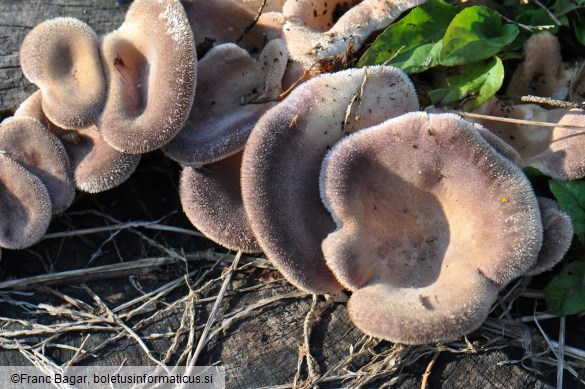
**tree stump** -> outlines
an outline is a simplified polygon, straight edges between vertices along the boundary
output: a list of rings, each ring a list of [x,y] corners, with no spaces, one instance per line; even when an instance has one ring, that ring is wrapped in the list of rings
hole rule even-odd
[[[233,255],[221,262],[222,249],[203,239],[163,232],[137,232],[128,227],[112,240],[109,232],[44,241],[28,250],[17,252],[4,250],[2,280],[33,276],[47,271],[36,257],[44,258],[49,271],[59,273],[98,265],[104,266],[146,258],[154,251],[160,255],[161,245],[168,250],[200,253],[187,261],[160,261],[161,265],[91,278],[66,278],[29,284],[18,290],[2,287],[1,316],[8,318],[0,333],[0,365],[31,364],[26,357],[40,352],[59,366],[75,357],[75,364],[118,365],[153,365],[153,358],[170,363],[187,363],[180,355],[197,344],[222,281],[220,277]],[[250,388],[292,384],[298,371],[298,383],[325,377],[319,387],[338,387],[343,383],[357,385],[356,376],[348,373],[369,365],[373,355],[388,356],[390,362],[380,363],[390,374],[367,384],[375,387],[392,380],[401,388],[419,388],[433,353],[431,348],[399,347],[389,343],[363,339],[363,334],[350,323],[345,304],[319,298],[313,307],[313,297],[300,292],[280,278],[267,262],[249,259],[235,272],[210,333],[217,331],[198,358],[198,364],[225,364],[228,388]],[[111,224],[113,218],[123,221],[166,218],[165,222],[184,229],[193,229],[180,210],[176,189],[179,167],[157,152],[145,157],[134,177],[118,188],[97,196],[79,195],[70,213],[55,218],[52,229],[58,231],[91,227],[93,222]],[[81,19],[102,35],[117,28],[122,23],[127,6],[118,5],[115,0],[0,0],[0,114],[6,117],[37,88],[23,77],[19,64],[19,47],[26,34],[39,22],[53,17],[68,16]],[[531,372],[515,364],[504,363],[519,349],[507,347],[501,350],[455,354],[445,351],[440,353],[428,377],[429,387],[464,388],[549,388]],[[134,314],[123,303],[175,281],[179,285]],[[370,351],[348,359],[351,348],[365,341]],[[118,319],[134,330],[148,348],[148,353],[130,333],[120,329]],[[205,290],[197,292],[196,280],[210,281],[219,278]],[[81,319],[86,328],[75,329],[65,323]],[[164,183],[152,188],[153,177]],[[315,320],[306,319],[312,308]],[[304,337],[310,332],[308,350]],[[335,370],[343,361],[349,361],[341,369]],[[96,303],[95,295],[99,296],[104,305]],[[309,352],[315,363],[307,363]],[[409,360],[414,354],[421,357],[415,361]],[[87,212],[79,219],[74,213]],[[87,353],[75,352],[81,346]],[[205,249],[213,250],[206,258]]]

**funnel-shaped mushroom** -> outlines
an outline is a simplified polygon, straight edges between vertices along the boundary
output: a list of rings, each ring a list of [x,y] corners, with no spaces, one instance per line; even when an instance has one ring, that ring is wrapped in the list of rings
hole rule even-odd
[[[475,112],[505,118],[518,119],[535,122],[533,125],[512,123],[479,119],[478,121],[515,149],[523,160],[523,166],[531,166],[556,179],[569,180],[585,177],[585,129],[585,111],[580,109],[556,109],[548,110],[534,104],[525,104],[510,106],[503,106],[493,98]],[[558,127],[539,126],[537,122],[559,124]]]
[[[388,26],[403,12],[422,3],[427,0],[396,0],[392,1],[384,0],[333,0],[325,1],[297,0],[286,2],[283,8],[283,14],[285,19],[284,36],[292,59],[301,62],[305,67],[309,67],[319,60],[336,56],[345,52],[352,43],[355,50],[359,49],[371,34]]]
[[[261,116],[278,102],[278,95],[282,92],[281,81],[287,64],[287,52],[282,40],[278,39],[270,42],[263,51],[257,62],[247,52],[234,44],[223,44],[212,49],[198,64],[198,88],[188,124],[181,131],[164,149],[165,154],[181,164],[196,167],[214,162],[233,154],[242,149],[253,127]]]
[[[367,334],[405,344],[420,344],[450,339],[467,333],[478,327],[486,317],[499,289],[535,264],[542,242],[542,226],[537,201],[529,182],[518,167],[494,151],[474,129],[472,124],[453,114],[433,115],[416,111],[354,134],[338,143],[325,158],[321,179],[323,200],[338,228],[323,241],[323,250],[327,263],[343,285],[354,291],[347,306],[353,322]]]
[[[321,252],[321,242],[334,228],[334,223],[320,201],[318,176],[322,160],[329,148],[345,135],[410,111],[418,109],[418,103],[414,88],[405,74],[396,68],[388,67],[357,68],[319,76],[299,86],[284,100],[262,117],[252,132],[245,147],[242,165],[242,195],[246,212],[255,236],[266,255],[290,282],[303,289],[316,293],[329,293],[341,290],[340,286],[326,265]]]
[[[99,125],[99,129],[105,141],[119,151],[136,154],[152,151],[166,144],[175,136],[185,123],[193,102],[196,74],[196,55],[192,32],[185,12],[178,0],[137,0],[129,8],[124,23],[121,27],[104,38],[102,47],[104,64],[109,84],[108,98]]]
[[[42,181],[49,194],[54,213],[61,213],[73,202],[75,191],[71,176],[69,161],[64,148],[59,139],[55,136],[36,119],[25,117],[15,117],[4,121],[0,126],[0,150],[28,170]]]
[[[219,244],[231,250],[239,250],[250,253],[256,253],[261,251],[249,225],[242,203],[240,185],[240,168],[243,151],[217,162],[198,169],[187,167],[182,171],[180,185],[180,199],[184,211],[193,225],[210,239]]]
[[[513,75],[506,92],[507,95],[518,96],[533,95],[563,100],[567,98],[571,81],[576,72],[567,65],[562,63],[560,43],[556,37],[550,33],[546,32],[542,32],[530,37],[526,42],[524,46],[524,51],[525,59],[518,67]]]
[[[40,179],[11,158],[5,152],[0,152],[0,247],[11,249],[20,249],[28,247],[40,240],[49,226],[52,214],[50,198],[46,188]]]
[[[31,117],[39,121],[61,140],[68,157],[75,185],[81,191],[92,193],[97,193],[111,189],[123,183],[134,172],[140,160],[140,155],[123,153],[112,148],[104,141],[95,124],[76,131],[65,130],[57,126],[48,119],[41,108],[41,93],[37,91],[24,101],[15,113],[15,117],[24,116]]]
[[[570,247],[574,233],[572,222],[568,215],[560,209],[556,201],[547,198],[537,197],[542,218],[543,230],[543,243],[536,263],[523,274],[526,276],[536,275],[551,269],[559,262],[563,259]]]
[[[37,25],[26,37],[20,50],[20,61],[23,73],[32,82],[39,86],[43,95],[43,110],[51,121],[64,128],[71,129],[84,127],[96,121],[104,105],[106,96],[106,86],[101,62],[97,34],[86,24],[74,18],[55,18]]]
[[[226,43],[234,43],[242,37],[241,46],[252,54],[259,54],[264,47],[265,43],[277,38],[282,38],[282,26],[284,22],[280,13],[263,13],[258,20],[254,23],[256,16],[257,10],[251,11],[238,1],[232,0],[183,0],[182,2],[192,28],[198,53],[207,51],[211,46]],[[251,30],[246,30],[253,26]]]

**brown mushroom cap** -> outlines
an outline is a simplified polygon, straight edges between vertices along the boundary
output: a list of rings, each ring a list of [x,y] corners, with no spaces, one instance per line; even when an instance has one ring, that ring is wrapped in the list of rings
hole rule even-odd
[[[257,62],[250,56],[247,51],[231,43],[221,45],[212,49],[198,64],[198,88],[188,123],[181,131],[163,150],[168,157],[184,165],[197,167],[223,159],[243,149],[245,143],[253,127],[261,116],[270,108],[278,103],[278,95],[282,92],[281,82],[287,63],[286,48],[282,40],[278,39],[268,43]]]
[[[51,121],[64,128],[73,129],[86,126],[97,121],[106,100],[106,86],[101,62],[97,34],[86,24],[74,18],[55,18],[37,25],[26,37],[20,50],[20,60],[23,73],[32,82],[39,86],[43,95],[43,110]]]
[[[193,225],[210,239],[219,244],[231,250],[239,250],[250,253],[262,252],[249,225],[242,203],[240,187],[240,168],[243,151],[225,159],[198,169],[187,167],[183,169],[180,182],[180,199],[184,211]]]
[[[32,245],[41,239],[49,226],[52,214],[50,198],[46,188],[40,179],[4,153],[0,153],[0,216],[0,247],[11,249],[22,249]]]
[[[123,26],[106,36],[103,41],[103,61],[109,83],[109,92],[105,108],[99,123],[99,129],[105,141],[118,151],[136,154],[152,151],[166,144],[175,136],[185,123],[193,102],[196,77],[196,57],[193,35],[184,10],[178,0],[136,0],[129,8]]]
[[[580,109],[556,109],[548,110],[534,104],[524,104],[509,106],[503,106],[494,100],[490,100],[475,112],[507,118],[527,120],[535,122],[556,123],[563,125],[558,127],[549,127],[482,120],[477,120],[515,149],[522,159],[524,166],[530,166],[538,169],[545,174],[559,180],[571,180],[585,177],[585,130],[576,129],[585,127],[585,111]],[[565,128],[561,126],[575,126],[575,128]]]
[[[354,134],[338,143],[325,158],[321,179],[323,201],[335,220],[338,229],[323,241],[323,251],[327,263],[342,284],[355,291],[350,300],[349,309],[353,322],[366,333],[400,343],[419,344],[444,340],[465,334],[478,327],[487,315],[499,289],[535,264],[542,242],[542,226],[537,201],[530,184],[520,169],[489,146],[474,129],[472,124],[453,114],[434,115],[415,111]]]
[[[556,201],[542,197],[537,197],[541,213],[543,228],[543,243],[536,263],[523,274],[526,276],[533,276],[552,269],[557,263],[561,261],[569,249],[571,244],[574,232],[571,220],[567,214],[560,209]]]
[[[79,190],[90,193],[97,193],[111,189],[121,184],[133,173],[141,159],[140,155],[123,153],[112,148],[104,141],[95,124],[76,131],[64,130],[48,120],[41,108],[41,93],[37,91],[21,104],[15,113],[15,117],[28,116],[38,120],[61,140],[67,154],[75,186]]]
[[[49,193],[54,213],[60,213],[70,206],[74,198],[75,190],[71,176],[69,161],[64,148],[60,141],[45,127],[38,120],[28,117],[15,117],[4,121],[0,126],[0,150],[9,156],[41,180]]]
[[[252,11],[248,9],[240,2],[232,0],[181,0],[186,12],[193,32],[196,46],[199,53],[211,48],[210,45],[219,45],[225,43],[235,43],[254,22],[257,10]],[[261,52],[266,42],[282,37],[282,28],[284,21],[281,14],[271,12],[262,14],[252,29],[245,34],[240,44],[253,55]]]
[[[571,82],[576,72],[567,65],[562,63],[560,42],[557,37],[548,32],[541,32],[530,37],[526,42],[524,46],[524,51],[525,59],[518,67],[512,77],[506,91],[506,95],[517,96],[534,95],[563,100],[567,98]]]
[[[264,115],[255,127],[246,145],[242,166],[242,195],[246,212],[255,236],[266,255],[291,283],[303,289],[316,293],[332,293],[342,288],[325,264],[321,250],[321,242],[334,228],[334,223],[320,201],[319,188],[319,172],[322,160],[328,149],[342,137],[350,133],[404,113],[418,109],[418,102],[414,88],[406,75],[400,70],[390,67],[356,68],[336,73],[321,75],[310,80],[296,88],[288,97]]]
[[[403,12],[422,3],[427,0],[397,0],[393,1],[383,0],[333,0],[325,1],[298,0],[286,2],[283,8],[285,23],[283,30],[285,39],[292,59],[303,63],[306,67],[311,66],[319,60],[336,56],[345,52],[349,45],[353,44],[355,50],[359,49],[370,35],[375,31],[383,29],[389,25]]]

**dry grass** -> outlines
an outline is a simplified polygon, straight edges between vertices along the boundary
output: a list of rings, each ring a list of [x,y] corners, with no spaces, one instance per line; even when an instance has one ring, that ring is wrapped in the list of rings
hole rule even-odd
[[[169,255],[6,281],[0,283],[0,302],[30,313],[22,318],[0,317],[2,328],[0,347],[19,351],[23,357],[43,371],[59,371],[90,356],[98,356],[110,345],[124,338],[138,345],[140,352],[152,363],[166,368],[170,361],[189,366],[196,365],[202,352],[212,339],[236,322],[244,320],[253,313],[290,299],[305,299],[311,303],[305,321],[298,323],[303,332],[302,344],[299,348],[297,373],[288,384],[277,385],[273,388],[310,388],[320,384],[334,382],[348,388],[359,388],[384,378],[384,387],[391,387],[402,379],[401,370],[417,361],[426,361],[427,369],[421,377],[423,389],[427,384],[428,378],[439,355],[446,353],[475,353],[508,346],[522,347],[525,357],[516,362],[532,369],[554,365],[561,371],[565,370],[585,384],[577,372],[585,368],[585,351],[563,345],[564,325],[558,343],[550,339],[538,323],[543,320],[564,320],[542,312],[535,312],[530,316],[514,316],[510,312],[519,299],[540,299],[542,293],[526,290],[527,280],[519,280],[501,296],[492,314],[482,327],[473,343],[465,339],[432,346],[409,347],[385,342],[365,336],[349,349],[345,358],[321,372],[312,352],[311,334],[322,314],[333,302],[301,291],[277,294],[228,310],[219,310],[224,298],[262,288],[272,288],[284,281],[277,279],[238,290],[230,287],[233,275],[251,268],[272,269],[266,259],[208,250],[188,253],[179,253],[171,247],[158,247]],[[151,290],[111,306],[91,288],[88,283],[113,278],[124,278],[153,272],[162,266],[185,270],[183,274]],[[49,234],[46,238],[70,238],[82,235],[107,231],[114,235],[122,229],[147,229],[163,230],[169,233],[194,233],[153,222],[130,222],[96,228]],[[178,327],[166,332],[143,334],[144,328],[166,314],[181,311]],[[57,298],[62,304],[30,303],[26,296],[40,290]],[[166,337],[171,345],[163,357],[158,357],[149,348],[149,341]],[[73,351],[71,358],[59,364],[45,352],[49,349],[62,349]],[[56,289],[62,285],[76,285],[82,292],[74,297]],[[106,341],[90,346],[88,340],[97,332],[109,334]],[[78,347],[67,341],[67,334],[86,334]],[[203,324],[196,324],[201,312],[208,312]],[[189,264],[199,264],[198,269],[189,271]],[[159,245],[143,236],[148,244]],[[179,298],[169,299],[178,291]],[[212,310],[198,308],[210,306]]]

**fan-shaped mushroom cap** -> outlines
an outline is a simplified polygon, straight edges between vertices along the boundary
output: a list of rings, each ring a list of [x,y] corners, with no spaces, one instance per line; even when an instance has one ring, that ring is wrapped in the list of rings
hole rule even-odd
[[[46,188],[38,177],[34,175],[3,152],[0,155],[0,215],[0,247],[11,249],[20,249],[28,247],[40,240],[49,226],[52,214],[50,198]]]
[[[281,82],[287,63],[286,47],[281,39],[270,41],[263,51],[258,61],[251,58],[247,51],[231,43],[221,45],[214,48],[199,62],[198,77],[198,90],[188,124],[164,149],[166,155],[182,164],[197,167],[217,161],[235,153],[242,149],[253,127],[261,116],[270,108],[277,104],[279,95],[282,91]]]
[[[536,263],[523,274],[526,276],[536,275],[551,269],[559,262],[561,261],[569,249],[571,244],[574,232],[571,220],[567,214],[562,211],[554,200],[542,197],[537,197],[541,213],[543,228],[543,243]]]
[[[4,121],[0,126],[0,150],[39,178],[47,189],[50,196],[54,214],[65,210],[73,202],[75,190],[71,177],[69,162],[64,148],[60,141],[36,119],[24,117],[15,117]]]
[[[526,42],[524,46],[524,51],[525,59],[518,67],[512,77],[506,92],[507,95],[516,96],[533,95],[553,98],[563,100],[568,96],[571,80],[574,76],[574,70],[567,65],[562,63],[560,43],[556,37],[550,33],[546,32],[541,32],[530,37]]]
[[[196,77],[196,55],[192,32],[185,12],[178,0],[136,0],[129,8],[123,26],[106,36],[103,41],[103,59],[109,84],[109,90],[107,102],[99,124],[99,129],[105,141],[119,151],[136,154],[152,151],[166,144],[175,136],[185,123],[193,102]]]
[[[284,21],[280,13],[263,13],[256,22],[251,30],[244,33],[255,21],[257,10],[252,11],[248,9],[240,2],[232,0],[181,0],[188,16],[193,32],[198,53],[211,44],[234,43],[243,36],[241,45],[252,54],[260,53],[266,42],[282,37],[282,28]]]
[[[290,282],[303,289],[316,293],[330,293],[340,290],[340,286],[326,265],[320,248],[321,242],[334,228],[334,223],[320,201],[318,176],[322,160],[328,149],[342,137],[350,133],[404,113],[418,109],[417,97],[411,82],[402,71],[391,67],[373,67],[357,69],[349,69],[338,73],[319,75],[296,88],[288,97],[264,115],[255,127],[246,145],[242,166],[242,193],[245,209],[255,236],[266,255]]]
[[[210,239],[219,244],[231,250],[240,250],[244,252],[256,253],[261,251],[249,225],[242,203],[240,187],[240,168],[243,151],[225,159],[198,169],[187,167],[182,170],[180,185],[180,199],[184,211],[193,225]]]
[[[298,0],[286,2],[283,8],[283,14],[285,19],[284,32],[285,39],[292,59],[301,62],[307,67],[324,58],[334,57],[346,51],[350,44],[354,44],[354,49],[358,50],[373,32],[387,27],[403,12],[422,3],[427,0],[396,0],[392,1],[384,0],[333,0],[325,1]]]
[[[72,18],[55,18],[37,25],[26,37],[20,50],[20,61],[23,73],[32,82],[39,86],[43,95],[43,109],[51,121],[64,128],[71,129],[83,127],[96,122],[105,102],[106,94],[106,86],[99,51],[97,35],[87,24]]]
[[[537,201],[530,184],[520,169],[489,146],[468,122],[453,114],[434,115],[415,111],[354,134],[338,143],[325,158],[321,178],[321,191],[324,201],[338,228],[323,241],[323,251],[327,263],[342,284],[354,291],[348,306],[352,321],[366,333],[400,343],[419,344],[444,340],[465,334],[477,328],[486,317],[499,289],[535,264],[542,242],[542,227]]]
[[[502,139],[496,135],[491,131],[485,127],[475,122],[474,127],[486,142],[496,150],[500,154],[508,159],[517,165],[521,167],[525,166],[524,162],[521,157],[519,153],[511,146]]]
[[[15,117],[26,116],[34,118],[39,121],[61,140],[67,154],[75,185],[81,191],[92,193],[97,193],[111,189],[123,183],[134,171],[140,161],[140,155],[123,153],[112,148],[104,141],[95,124],[76,131],[65,130],[50,122],[41,109],[41,93],[37,91],[21,104],[15,113]]]
[[[556,124],[560,125],[556,127],[550,127],[502,122],[479,119],[478,121],[515,149],[522,159],[524,166],[531,166],[556,179],[569,180],[585,177],[585,131],[577,128],[585,128],[585,111],[580,109],[556,109],[548,110],[534,104],[523,104],[511,106],[503,106],[494,99],[489,101],[475,112],[507,118],[517,119]],[[562,126],[576,126],[573,128],[567,128]]]

